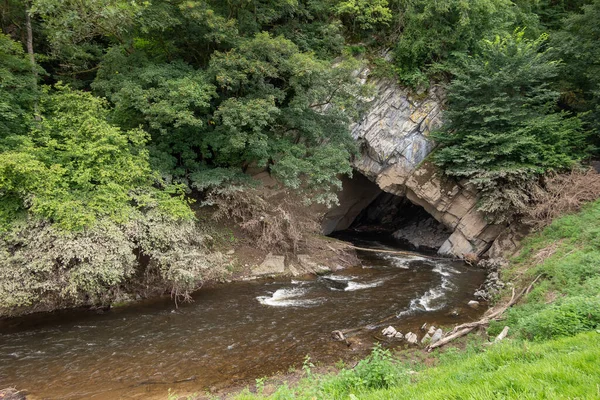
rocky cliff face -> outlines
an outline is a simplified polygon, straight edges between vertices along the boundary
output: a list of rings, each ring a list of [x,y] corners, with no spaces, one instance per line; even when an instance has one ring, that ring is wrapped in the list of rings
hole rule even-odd
[[[476,210],[477,190],[464,182],[456,182],[443,177],[438,169],[425,160],[434,147],[434,143],[428,138],[429,133],[440,126],[444,99],[443,89],[435,86],[420,95],[412,95],[392,81],[381,80],[377,84],[377,94],[371,103],[370,111],[357,123],[353,126],[352,133],[359,144],[361,154],[354,162],[355,169],[374,182],[383,191],[408,198],[413,203],[421,206],[438,221],[444,224],[452,233],[439,249],[439,253],[464,257],[472,254],[482,255],[490,249],[498,236],[505,231],[506,227],[487,223],[482,213]],[[338,208],[336,215],[345,221],[351,220],[353,211],[346,213]],[[347,196],[342,192],[341,196],[342,203],[347,204]],[[331,220],[327,228],[331,230]]]

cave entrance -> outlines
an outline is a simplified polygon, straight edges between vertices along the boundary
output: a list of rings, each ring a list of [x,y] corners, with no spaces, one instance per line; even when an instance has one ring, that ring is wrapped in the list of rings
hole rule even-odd
[[[355,171],[352,178],[343,179],[343,190],[338,194],[339,206],[332,208],[325,216],[322,227],[323,233],[343,239],[359,234],[387,244],[394,244],[400,247],[424,251],[437,251],[448,238],[452,232],[428,213],[424,208],[411,202],[405,197],[382,191],[378,186],[363,175]]]

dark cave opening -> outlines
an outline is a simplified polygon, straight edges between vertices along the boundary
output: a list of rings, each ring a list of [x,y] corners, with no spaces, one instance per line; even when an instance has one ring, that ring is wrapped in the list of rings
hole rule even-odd
[[[426,251],[437,251],[453,232],[439,222],[422,207],[411,202],[405,197],[382,191],[378,186],[363,175],[355,171],[353,177],[343,180],[343,189],[338,196],[340,204],[329,211],[323,221],[323,232],[336,237],[345,238],[355,235],[367,236],[391,244],[396,244],[400,247]]]

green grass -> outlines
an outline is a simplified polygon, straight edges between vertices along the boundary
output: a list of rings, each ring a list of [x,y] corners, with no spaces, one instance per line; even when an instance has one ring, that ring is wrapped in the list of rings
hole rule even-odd
[[[278,399],[467,399],[600,399],[600,201],[588,205],[579,213],[558,219],[542,232],[531,236],[525,241],[521,253],[503,273],[504,280],[523,285],[541,273],[542,279],[518,305],[510,309],[505,320],[490,325],[488,333],[495,336],[506,324],[511,328],[509,338],[502,343],[485,346],[473,337],[466,350],[451,349],[443,353],[438,353],[436,366],[427,368],[423,365],[403,365],[395,359],[389,351],[376,347],[372,354],[352,369],[342,369],[338,374],[319,376],[310,374],[294,387],[280,386],[269,398]],[[235,397],[240,400],[265,398],[247,391]]]

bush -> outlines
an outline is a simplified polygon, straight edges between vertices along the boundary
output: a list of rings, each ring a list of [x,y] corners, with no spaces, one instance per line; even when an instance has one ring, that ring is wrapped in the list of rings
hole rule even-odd
[[[431,134],[441,147],[433,154],[433,162],[442,168],[447,175],[468,180],[478,188],[481,196],[478,209],[500,220],[510,219],[513,215],[524,212],[529,200],[529,196],[539,177],[547,172],[564,170],[575,165],[585,152],[584,138],[579,120],[554,111],[559,93],[552,90],[548,82],[556,77],[559,65],[544,48],[546,37],[542,36],[535,41],[525,40],[523,31],[518,31],[514,34],[481,43],[482,51],[473,57],[462,56],[457,66],[457,77],[448,87],[448,109],[445,115],[447,119],[441,130]]]
[[[327,395],[337,398],[345,397],[348,393],[356,393],[367,392],[371,390],[384,389],[390,388],[397,385],[406,380],[406,375],[405,371],[393,358],[389,350],[383,349],[380,345],[376,345],[369,356],[362,360],[352,369],[344,369],[336,376],[330,379],[323,380],[319,387],[320,397]]]
[[[197,228],[195,223],[166,219],[156,212],[148,212],[133,219],[125,224],[116,224],[108,219],[102,219],[93,227],[82,231],[70,232],[61,230],[47,222],[32,220],[4,234],[0,241],[0,315],[5,315],[86,305],[110,304],[119,292],[136,291],[136,286],[147,288],[145,283],[150,283],[153,290],[150,294],[159,294],[168,289],[174,296],[184,299],[204,281],[221,276],[224,262],[220,253],[210,253],[206,236]]]
[[[526,222],[535,228],[540,229],[548,225],[555,219],[560,216],[573,213],[579,211],[583,204],[600,198],[600,175],[593,168],[586,169],[574,169],[569,173],[553,175],[547,178],[542,186],[536,188],[532,193],[532,198],[533,202],[527,207],[526,216]]]

